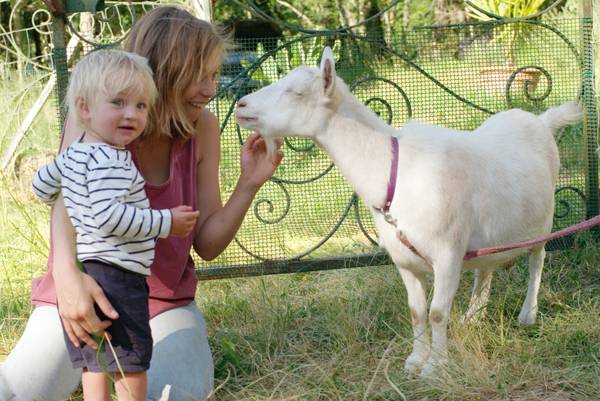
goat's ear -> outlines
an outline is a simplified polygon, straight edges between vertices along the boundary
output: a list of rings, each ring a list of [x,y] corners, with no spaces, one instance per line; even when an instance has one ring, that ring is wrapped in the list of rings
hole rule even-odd
[[[320,65],[320,69],[322,74],[324,95],[329,96],[332,94],[335,87],[335,80],[336,76],[334,56],[331,48],[327,46],[324,50],[322,56]]]

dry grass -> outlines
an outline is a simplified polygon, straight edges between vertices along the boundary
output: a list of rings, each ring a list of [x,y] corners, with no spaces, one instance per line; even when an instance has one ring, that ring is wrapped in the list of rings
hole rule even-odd
[[[526,289],[526,270],[523,265],[511,273],[499,272],[496,277],[488,317],[480,324],[460,325],[457,318],[467,300],[469,280],[464,280],[455,308],[450,331],[451,361],[437,376],[428,381],[408,377],[402,370],[403,361],[410,351],[410,326],[403,287],[394,268],[386,267],[300,275],[224,281],[203,284],[199,292],[199,302],[209,322],[211,343],[215,356],[217,383],[222,386],[216,395],[215,400],[575,400],[600,400],[600,364],[600,303],[597,274],[599,255],[593,243],[578,250],[551,254],[541,292],[541,309],[538,323],[532,327],[523,327],[515,320]]]

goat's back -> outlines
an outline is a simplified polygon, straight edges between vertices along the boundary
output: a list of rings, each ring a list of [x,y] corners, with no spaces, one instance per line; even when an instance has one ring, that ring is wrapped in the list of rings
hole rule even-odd
[[[408,183],[397,207],[399,211],[408,207],[415,213],[409,214],[398,212],[405,216],[407,226],[419,225],[435,231],[436,235],[447,236],[447,240],[463,242],[471,249],[531,238],[550,231],[554,206],[554,188],[559,166],[557,147],[551,130],[539,117],[521,110],[510,110],[492,116],[473,132],[457,131],[412,121],[406,124],[400,132],[399,163],[399,183]]]

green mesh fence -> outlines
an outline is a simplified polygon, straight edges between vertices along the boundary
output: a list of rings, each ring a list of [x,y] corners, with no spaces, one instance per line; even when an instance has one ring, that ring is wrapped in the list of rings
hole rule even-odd
[[[268,39],[239,42],[226,61],[219,82],[219,95],[209,104],[222,125],[221,189],[224,201],[232,194],[239,174],[239,153],[241,145],[250,132],[240,129],[233,117],[235,101],[243,95],[275,81],[300,64],[317,66],[324,46],[331,45],[337,58],[337,74],[349,84],[354,94],[386,121],[396,127],[402,127],[409,117],[465,131],[474,129],[492,113],[515,107],[537,112],[558,104],[580,98],[584,107],[585,123],[558,133],[561,162],[560,176],[556,192],[555,231],[598,214],[597,112],[593,88],[592,18],[566,20],[514,22],[501,21],[455,26],[418,28],[376,41],[348,32],[325,32],[288,37],[283,41]],[[235,239],[223,254],[211,262],[197,260],[198,276],[203,279],[377,265],[390,262],[376,244],[377,235],[368,210],[356,196],[327,156],[309,140],[289,138],[283,148],[285,157],[275,176],[260,190]],[[572,240],[567,238],[550,243],[547,248],[554,249],[568,247]],[[517,42],[503,40],[515,28],[522,34]],[[66,78],[63,71],[58,70],[59,80]]]
[[[235,51],[223,68],[220,96],[211,105],[222,124],[222,142],[223,162],[221,177],[224,200],[232,191],[239,173],[238,160],[239,146],[250,132],[240,130],[231,114],[237,97],[275,81],[300,63],[317,66],[323,46],[332,45],[337,60],[336,71],[350,86],[357,97],[393,126],[402,127],[409,117],[457,129],[468,130],[475,128],[492,113],[514,107],[537,112],[583,95],[588,125],[584,131],[582,125],[563,130],[558,135],[562,164],[556,196],[557,205],[553,229],[563,228],[597,213],[597,166],[594,152],[597,132],[594,98],[590,87],[582,91],[583,66],[592,67],[582,55],[582,20],[572,20],[520,24],[519,28],[527,33],[527,40],[512,46],[495,39],[513,25],[499,23],[416,29],[403,35],[376,42],[346,33],[300,36],[277,42],[269,39],[239,43],[240,51]],[[260,191],[234,242],[220,257],[209,263],[199,262],[199,277],[204,278],[374,265],[389,262],[376,246],[376,234],[368,209],[353,194],[352,190],[325,154],[308,140],[291,138],[284,145],[284,161],[273,180]],[[547,245],[551,249],[569,246],[568,238]]]

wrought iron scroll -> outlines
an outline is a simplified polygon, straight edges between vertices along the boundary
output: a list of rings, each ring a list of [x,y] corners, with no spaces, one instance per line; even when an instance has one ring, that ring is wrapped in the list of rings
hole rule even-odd
[[[555,195],[557,202],[555,213],[555,219],[563,219],[568,217],[572,214],[574,210],[581,209],[581,205],[579,208],[573,205],[573,201],[562,195],[568,191],[568,192],[575,196],[577,200],[579,200],[581,204],[585,204],[586,198],[584,191],[579,188],[572,186],[565,186],[559,188],[555,191]]]
[[[536,102],[541,102],[548,98],[548,97],[552,91],[552,79],[548,71],[541,67],[532,65],[532,66],[519,67],[513,72],[511,74],[507,82],[505,93],[506,102],[509,107],[513,107],[513,101],[511,95],[511,89],[516,79],[520,73],[527,73],[532,71],[539,71],[545,78],[547,83],[546,85],[546,89],[541,95],[537,96],[531,94],[531,80],[525,80],[523,86],[523,94],[529,101]]]
[[[50,13],[44,9],[35,10],[31,15],[28,22],[29,27],[18,27],[16,19],[21,17],[21,7],[27,6],[26,1],[20,0],[12,5],[11,12],[7,19],[8,21],[8,27],[0,25],[0,62],[4,65],[9,65],[18,61],[11,61],[11,56],[28,64],[28,67],[48,72],[52,70],[47,54],[37,55],[32,55],[30,51],[30,44],[33,40],[32,35],[34,33],[47,37],[52,34]]]

